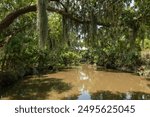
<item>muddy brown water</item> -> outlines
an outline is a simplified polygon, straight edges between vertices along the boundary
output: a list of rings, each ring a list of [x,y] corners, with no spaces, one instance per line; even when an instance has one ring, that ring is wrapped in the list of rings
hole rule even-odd
[[[21,81],[13,87],[0,98],[3,99],[47,99],[56,100],[61,99],[68,100],[72,99],[77,100],[107,100],[105,99],[114,100],[145,100],[149,100],[150,98],[150,80],[142,78],[142,77],[134,75],[135,74],[120,72],[114,71],[96,70],[94,66],[85,64],[78,67],[71,69],[66,69],[56,73],[46,74],[42,76],[38,77],[32,76],[32,78],[28,78],[23,81]]]

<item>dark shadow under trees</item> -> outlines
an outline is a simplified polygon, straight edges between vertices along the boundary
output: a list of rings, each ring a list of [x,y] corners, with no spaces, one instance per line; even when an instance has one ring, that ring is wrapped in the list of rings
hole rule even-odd
[[[33,78],[35,79],[30,78],[27,80],[21,81],[16,84],[15,85],[14,87],[2,95],[2,97],[9,97],[7,98],[14,100],[12,99],[19,100],[38,100],[47,99],[48,94],[52,91],[56,91],[56,92],[60,93],[70,90],[72,88],[71,84],[66,83],[61,80],[63,79],[54,78],[50,78],[44,77],[42,78]]]
[[[128,92],[124,93],[118,92],[115,93],[110,91],[98,91],[94,93],[90,93],[91,97],[91,100],[150,100],[150,93],[140,92]],[[78,99],[80,95],[75,95],[65,98],[62,99],[64,100],[78,100]]]

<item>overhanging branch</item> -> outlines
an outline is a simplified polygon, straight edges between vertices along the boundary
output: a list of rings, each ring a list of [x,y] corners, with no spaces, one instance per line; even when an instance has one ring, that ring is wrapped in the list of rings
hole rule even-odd
[[[9,27],[10,23],[11,25],[15,19],[24,14],[31,12],[36,12],[37,8],[36,9],[36,5],[31,5],[33,6],[27,6],[19,9],[8,14],[0,23],[0,33],[5,29],[8,27]],[[62,10],[57,9],[50,7],[48,7],[47,10],[51,12],[55,12],[68,17],[69,18],[79,23],[83,23],[82,24],[86,23],[90,23],[92,21],[88,20],[90,19],[84,20],[79,19],[81,18],[75,17],[73,15],[66,12]],[[106,24],[101,22],[97,22],[97,25],[107,26],[106,27],[110,26],[110,24]]]
[[[34,6],[27,6],[19,9],[8,14],[0,23],[0,33],[5,29],[11,24],[12,24],[15,19],[20,16],[27,13],[35,11],[34,12],[36,11],[36,5],[32,5]]]

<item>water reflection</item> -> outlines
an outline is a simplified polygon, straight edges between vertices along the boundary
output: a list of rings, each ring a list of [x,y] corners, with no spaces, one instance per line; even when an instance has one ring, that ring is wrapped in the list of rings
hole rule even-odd
[[[79,87],[80,95],[78,96],[77,97],[78,100],[90,100],[91,98],[91,96],[87,88],[86,88],[84,83],[86,82],[84,81],[91,81],[90,77],[88,76],[88,72],[83,68],[86,66],[84,66],[80,68],[78,72],[79,72],[79,80],[83,81],[80,88],[80,85]]]
[[[79,95],[77,99],[80,100],[91,100],[91,96],[89,92],[87,91],[89,90],[85,90],[83,91],[82,91],[80,95]]]
[[[85,89],[85,85],[83,84],[81,88],[79,88],[80,94],[78,97],[78,100],[90,100],[91,98],[91,96],[88,90]]]
[[[89,78],[84,72],[80,71],[79,74],[80,72],[80,80],[88,80]]]
[[[82,87],[79,88],[80,94],[78,95],[74,95],[73,97],[69,97],[69,99],[86,100],[149,100],[150,98],[150,93],[138,92],[128,91],[124,93],[114,92],[116,93],[114,93],[110,91],[98,91],[95,93],[90,93],[87,87],[85,87],[85,81],[87,80],[91,80],[89,81],[94,82],[94,77],[91,77],[92,74],[92,76],[96,73],[91,73],[93,67],[91,67],[91,68],[89,66],[83,65],[81,69],[79,71],[79,78],[80,78],[79,80],[83,81],[82,83]],[[149,83],[146,87],[145,81],[141,80],[139,82],[139,86],[140,86],[144,88],[149,90],[148,87],[149,87]],[[119,75],[123,73],[120,72],[117,73],[121,73],[117,76],[122,77]],[[132,85],[130,86],[129,84],[129,86],[132,91]],[[109,85],[112,83],[108,82],[108,86]],[[102,83],[99,83],[99,88],[101,84]],[[90,72],[87,68],[90,68]],[[109,71],[104,71],[107,72],[109,73]],[[90,85],[92,84],[87,83]],[[113,72],[115,73],[116,72],[112,71]],[[132,80],[134,80],[133,78]],[[134,87],[134,84],[133,85]]]
[[[103,71],[105,70],[98,71],[91,65],[83,65],[81,66],[76,68],[63,70],[56,73],[46,74],[41,77],[32,77],[19,82],[12,88],[3,95],[2,95],[1,99],[49,99],[54,100],[58,99],[81,100],[150,100],[150,80],[139,77],[130,73],[126,73],[114,71]]]
[[[91,93],[83,91],[85,92],[83,93],[82,94],[78,96],[78,95],[71,96],[65,99],[74,100],[150,100],[150,94],[142,92],[133,92],[119,93],[120,92],[113,93],[109,91],[99,91],[95,93]]]
[[[98,92],[91,94],[91,99],[94,100],[149,100],[150,98],[150,94],[142,92],[132,92],[122,93],[116,92],[118,93],[113,93],[109,91],[98,91]]]

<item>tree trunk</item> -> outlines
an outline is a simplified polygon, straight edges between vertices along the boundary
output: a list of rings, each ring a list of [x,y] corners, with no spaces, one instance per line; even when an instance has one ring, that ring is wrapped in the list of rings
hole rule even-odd
[[[133,29],[132,32],[130,43],[130,47],[131,51],[135,49],[136,44],[136,40],[138,31],[137,29]]]
[[[37,0],[37,27],[38,25],[37,30],[38,28],[39,43],[40,48],[43,48],[45,46],[48,35],[48,23],[47,8],[47,0]]]

